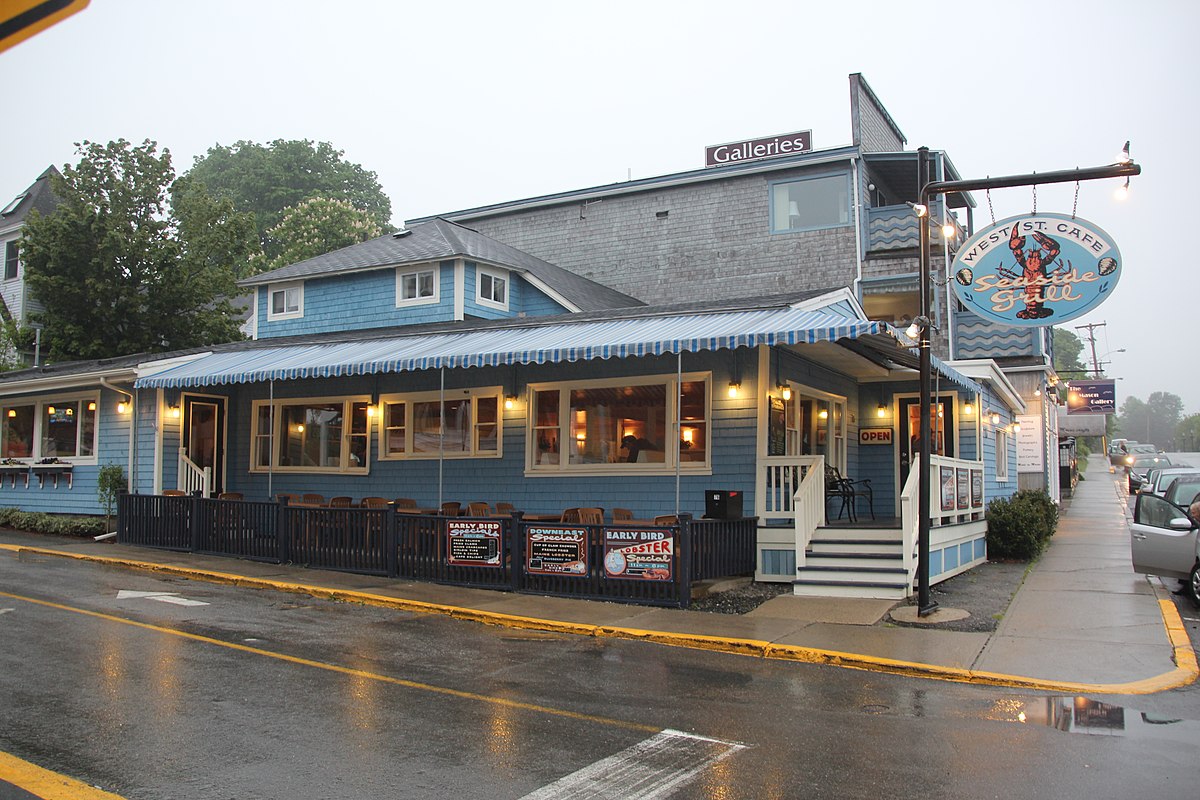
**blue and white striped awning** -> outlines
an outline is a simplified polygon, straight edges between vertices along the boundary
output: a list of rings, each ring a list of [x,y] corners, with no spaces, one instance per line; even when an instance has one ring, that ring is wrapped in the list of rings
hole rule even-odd
[[[336,342],[272,346],[262,339],[251,346],[208,354],[188,363],[137,380],[137,388],[177,388],[276,380],[291,380],[450,368],[583,361],[600,358],[622,358],[762,345],[808,344],[892,332],[891,326],[882,322],[870,322],[791,308],[776,308],[745,311],[663,315],[580,322],[522,320],[514,326],[455,332],[415,334]]]

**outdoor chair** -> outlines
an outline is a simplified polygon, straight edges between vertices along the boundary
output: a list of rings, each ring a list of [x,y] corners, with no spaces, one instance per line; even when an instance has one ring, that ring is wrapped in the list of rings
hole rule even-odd
[[[630,509],[622,508],[613,508],[612,517],[614,522],[623,521],[628,521],[633,519],[633,513]]]
[[[510,515],[516,509],[512,503],[501,501],[503,502],[497,502],[495,506],[495,511],[496,515]]]
[[[325,499],[322,494],[312,493],[304,493],[301,497],[301,502],[305,504],[322,506],[325,505]]]
[[[678,515],[659,515],[654,517],[654,524],[660,526],[672,526],[678,524]]]
[[[579,523],[579,507],[572,507],[564,510],[561,515],[560,520],[561,523]]]
[[[361,506],[364,508],[387,508],[392,504],[386,498],[380,497],[364,497],[361,502]]]
[[[293,504],[300,501],[300,495],[289,493],[278,493],[275,497],[277,502],[282,503]]]
[[[244,500],[244,495],[240,492],[223,492],[218,495],[217,499],[222,500],[232,500],[239,501]]]
[[[593,507],[591,508],[582,508],[578,509],[579,518],[578,521],[581,524],[594,525],[602,525],[604,522],[604,513],[603,508]]]
[[[394,507],[401,509],[414,509],[418,507],[415,499],[409,498],[396,498],[393,502]]]
[[[875,519],[873,508],[873,492],[870,479],[853,480],[843,477],[835,467],[826,466],[826,503],[831,499],[836,499],[840,501],[838,516],[839,520],[845,513],[851,522],[857,521],[857,501],[859,497],[867,497],[871,519]]]
[[[165,490],[161,493],[165,496],[186,496],[186,492],[182,490],[174,489]]]
[[[461,509],[461,502],[443,502],[440,507],[439,512],[440,516],[458,516]]]
[[[338,496],[330,499],[328,503],[328,507],[333,508],[349,508],[354,506],[353,498],[348,496]]]
[[[481,502],[477,501],[468,503],[467,511],[467,515],[473,517],[485,517],[491,515],[491,506],[486,502]]]

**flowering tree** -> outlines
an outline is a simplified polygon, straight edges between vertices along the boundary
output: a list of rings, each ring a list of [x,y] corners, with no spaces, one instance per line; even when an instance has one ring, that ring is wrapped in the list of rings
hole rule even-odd
[[[281,221],[267,232],[270,239],[278,244],[278,252],[271,258],[263,257],[252,260],[250,267],[252,273],[272,270],[311,258],[379,236],[383,233],[379,226],[368,213],[357,209],[347,200],[318,197],[313,197],[285,210]]]

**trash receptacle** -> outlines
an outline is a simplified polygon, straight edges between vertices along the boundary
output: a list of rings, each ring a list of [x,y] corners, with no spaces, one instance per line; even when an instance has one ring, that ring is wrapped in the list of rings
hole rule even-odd
[[[743,515],[743,495],[742,491],[718,490],[706,490],[705,495],[705,517],[712,519],[740,519]]]

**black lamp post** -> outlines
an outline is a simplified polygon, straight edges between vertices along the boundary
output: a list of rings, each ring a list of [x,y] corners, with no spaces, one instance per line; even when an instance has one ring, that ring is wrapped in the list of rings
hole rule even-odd
[[[916,209],[919,220],[919,270],[921,313],[922,321],[919,343],[920,399],[920,438],[918,548],[918,614],[923,617],[933,612],[938,606],[930,597],[929,572],[930,506],[931,488],[929,462],[931,455],[931,438],[928,430],[931,411],[931,357],[929,336],[931,300],[930,256],[928,223],[930,202],[933,197],[949,193],[1123,177],[1128,178],[1141,173],[1141,167],[1128,158],[1130,143],[1126,142],[1121,161],[1107,166],[973,180],[945,181],[928,181],[929,149],[924,146],[918,149],[918,161],[920,192]]]

